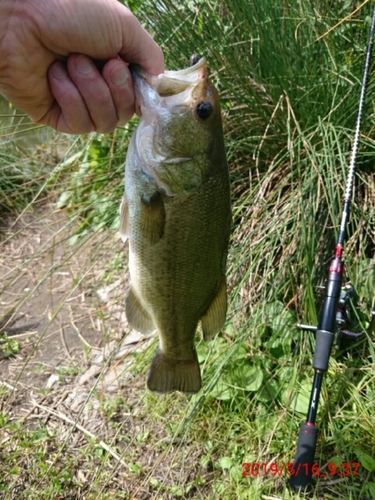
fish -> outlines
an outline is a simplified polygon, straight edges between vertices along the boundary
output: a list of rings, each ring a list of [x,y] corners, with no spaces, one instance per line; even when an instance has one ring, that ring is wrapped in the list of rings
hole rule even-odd
[[[126,295],[125,312],[130,326],[144,334],[157,330],[159,344],[151,363],[147,379],[148,389],[160,393],[179,391],[185,393],[196,393],[201,389],[202,379],[195,344],[195,336],[199,323],[205,340],[211,340],[224,326],[227,310],[226,266],[231,226],[230,184],[218,92],[209,78],[206,59],[192,56],[193,65],[179,71],[167,71],[157,76],[152,76],[138,66],[130,65],[140,120],[130,140],[125,163],[125,192],[120,209],[120,235],[123,241],[129,240],[129,259],[130,285]]]

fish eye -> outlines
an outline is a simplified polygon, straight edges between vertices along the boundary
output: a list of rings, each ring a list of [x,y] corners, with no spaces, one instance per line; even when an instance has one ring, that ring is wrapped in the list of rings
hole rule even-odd
[[[203,101],[197,105],[196,110],[197,117],[204,120],[208,118],[209,118],[212,113],[213,109],[213,107],[211,103],[207,101]]]
[[[197,64],[200,59],[200,56],[196,54],[193,54],[190,58],[190,66],[195,66],[193,65]]]

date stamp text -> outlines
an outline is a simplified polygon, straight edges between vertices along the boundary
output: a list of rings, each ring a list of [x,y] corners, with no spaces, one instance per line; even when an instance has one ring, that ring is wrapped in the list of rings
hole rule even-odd
[[[338,466],[333,462],[329,462],[324,469],[320,468],[318,463],[312,464],[311,469],[309,463],[300,463],[295,466],[293,462],[285,463],[272,462],[270,463],[250,463],[244,462],[242,465],[243,469],[242,476],[253,476],[253,477],[261,475],[281,476],[285,474],[290,477],[297,476],[301,473],[307,475],[323,478],[338,476],[344,477],[347,476],[355,476],[359,470],[360,464],[359,462],[344,462]]]

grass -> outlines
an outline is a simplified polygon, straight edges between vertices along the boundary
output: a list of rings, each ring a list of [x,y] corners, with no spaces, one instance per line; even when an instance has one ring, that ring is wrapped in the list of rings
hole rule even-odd
[[[11,228],[4,224],[0,265],[2,278],[0,351],[1,375],[0,490],[5,499],[105,498],[294,499],[303,497],[288,490],[286,468],[293,461],[299,424],[305,420],[312,377],[313,335],[297,330],[296,323],[317,323],[321,297],[316,287],[323,284],[338,231],[369,25],[369,2],[331,31],[327,31],[360,6],[355,2],[195,1],[183,4],[165,0],[128,3],[164,47],[168,69],[184,68],[192,52],[205,54],[221,96],[232,187],[234,219],[228,269],[230,306],[225,330],[211,343],[198,342],[198,353],[203,375],[203,390],[195,396],[172,394],[160,397],[145,390],[144,380],[156,343],[145,339],[126,347],[128,329],[121,315],[127,271],[126,251],[117,238],[118,206],[123,191],[123,161],[135,121],[107,136],[92,134],[83,138],[41,137],[36,148],[20,144],[19,125],[13,116],[2,122],[1,213],[19,221]],[[371,335],[365,335],[358,343],[345,342],[332,356],[323,386],[318,415],[319,435],[316,459],[323,473],[346,463],[361,463],[355,475],[318,480],[309,499],[369,499],[375,497],[374,346]],[[356,286],[356,298],[352,312],[352,329],[367,329],[375,284],[375,207],[373,109],[374,76],[370,77],[348,237],[345,249],[347,280]],[[260,463],[261,473],[243,477],[244,463]],[[87,372],[97,365],[99,369],[91,378]],[[274,476],[268,467],[271,463],[278,465]],[[38,327],[27,324],[38,315]]]

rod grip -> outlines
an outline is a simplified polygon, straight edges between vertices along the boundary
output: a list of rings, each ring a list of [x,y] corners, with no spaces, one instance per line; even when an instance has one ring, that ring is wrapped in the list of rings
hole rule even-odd
[[[313,361],[312,365],[315,370],[323,371],[323,372],[327,371],[334,338],[334,334],[332,332],[320,329],[318,329],[316,333],[316,343],[314,353]]]
[[[318,429],[315,425],[301,424],[297,444],[297,448],[292,473],[290,480],[290,486],[297,491],[303,491],[310,487],[312,483],[311,479],[317,440]]]

